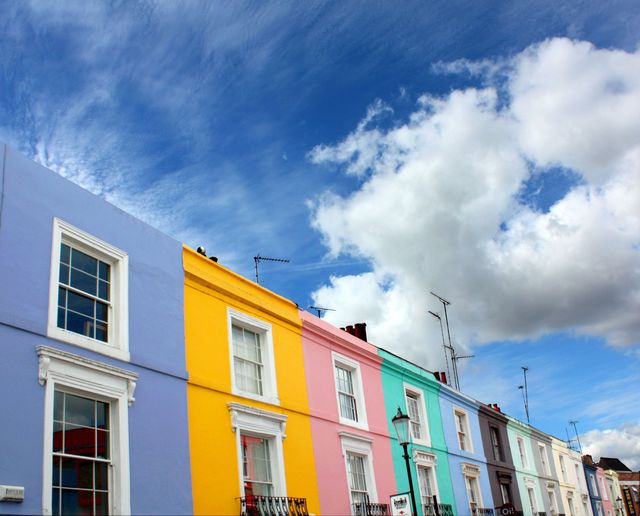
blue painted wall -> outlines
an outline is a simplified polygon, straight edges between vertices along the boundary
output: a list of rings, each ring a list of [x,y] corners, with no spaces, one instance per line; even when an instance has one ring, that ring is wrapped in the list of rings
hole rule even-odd
[[[42,487],[44,388],[38,384],[37,345],[46,345],[136,372],[139,376],[134,403],[129,409],[129,434],[131,511],[135,513],[192,513],[186,392],[186,376],[184,342],[182,248],[181,244],[0,143],[0,390],[3,394],[0,434],[0,484],[25,486],[25,502],[18,504],[0,502],[0,514],[34,514],[42,511]],[[128,253],[129,259],[129,348],[131,361],[124,362],[46,337],[47,329],[52,232],[54,216]]]
[[[477,466],[480,470],[479,482],[482,500],[482,507],[487,508],[495,507],[492,496],[488,476],[487,465],[480,432],[477,402],[453,389],[443,384],[439,392],[442,423],[447,447],[451,479],[458,514],[462,515],[468,512],[469,502],[461,464],[466,463]],[[454,406],[463,409],[467,412],[473,451],[460,451],[458,441],[454,415]]]

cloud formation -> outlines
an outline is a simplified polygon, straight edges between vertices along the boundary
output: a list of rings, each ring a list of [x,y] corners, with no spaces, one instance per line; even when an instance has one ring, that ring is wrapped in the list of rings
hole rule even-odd
[[[432,290],[451,300],[456,333],[462,344],[533,338],[550,332],[570,331],[602,337],[615,346],[639,345],[640,341],[640,208],[640,53],[598,49],[587,42],[553,39],[532,46],[509,60],[481,63],[455,62],[448,71],[466,71],[472,76],[483,75],[483,87],[455,90],[443,97],[424,96],[407,121],[387,130],[375,126],[376,116],[385,109],[379,104],[370,109],[362,123],[340,143],[315,147],[308,156],[317,165],[338,164],[361,180],[360,187],[346,197],[328,193],[315,201],[312,224],[322,235],[331,256],[346,254],[370,259],[373,271],[359,276],[334,277],[314,294],[315,303],[337,309],[326,317],[340,326],[366,317],[374,341],[411,357],[422,354],[427,340],[434,351],[441,338],[426,314],[428,306],[437,307],[428,291]],[[537,205],[527,188],[534,180],[550,188],[569,170],[577,180],[550,202],[548,209]],[[428,366],[440,365],[435,353]]]
[[[629,468],[636,471],[640,469],[640,424],[629,424],[616,428],[590,431],[581,436],[581,440],[584,453],[590,454],[596,462],[602,457],[607,457],[618,458]]]

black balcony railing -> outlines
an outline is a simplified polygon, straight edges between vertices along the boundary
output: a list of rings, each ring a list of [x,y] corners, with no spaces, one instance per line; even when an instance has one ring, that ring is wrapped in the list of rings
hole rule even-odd
[[[241,508],[240,516],[308,516],[308,511],[306,498],[283,497],[275,496],[266,496],[252,495],[240,498]]]
[[[368,503],[360,502],[353,504],[353,512],[354,516],[390,516],[390,509],[388,504],[372,503]]]
[[[452,506],[449,504],[444,504],[440,503],[436,505],[432,503],[427,504],[423,504],[423,516],[436,516],[437,514],[440,516],[455,516],[453,510]],[[435,510],[437,506],[437,511]]]
[[[471,512],[472,516],[494,516],[494,509],[492,508],[479,508],[475,507],[477,508],[472,508]]]

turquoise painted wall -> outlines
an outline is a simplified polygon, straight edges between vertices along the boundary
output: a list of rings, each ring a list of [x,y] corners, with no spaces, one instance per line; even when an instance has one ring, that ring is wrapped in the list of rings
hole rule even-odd
[[[531,441],[531,433],[528,426],[508,416],[507,433],[516,471],[517,483],[522,502],[524,516],[534,516],[530,508],[528,492],[528,486],[534,489],[536,500],[535,499],[536,508],[538,512],[544,511],[545,506],[539,486],[538,475],[535,466],[535,460],[534,451]],[[520,457],[520,453],[517,441],[518,436],[523,438],[526,453],[527,465],[523,464]]]
[[[391,421],[400,406],[404,414],[408,412],[405,396],[405,385],[414,388],[422,393],[425,405],[425,409],[430,437],[430,446],[413,443],[409,446],[409,454],[413,457],[413,450],[422,451],[435,455],[436,459],[436,477],[439,503],[451,504],[457,514],[451,482],[449,466],[440,410],[439,395],[440,386],[431,373],[380,348],[377,353],[384,359],[381,369],[384,398],[388,424],[392,443],[391,447],[398,492],[409,492],[409,486],[402,448],[397,441],[395,430]],[[412,459],[410,462],[413,482],[419,514],[422,515],[416,467]]]

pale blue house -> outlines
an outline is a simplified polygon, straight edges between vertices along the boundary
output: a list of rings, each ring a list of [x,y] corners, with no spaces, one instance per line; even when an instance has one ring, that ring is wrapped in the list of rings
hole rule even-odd
[[[152,514],[192,514],[184,345],[182,249],[181,244],[0,143],[0,390],[3,394],[0,433],[0,486],[11,486],[15,501],[0,501],[1,514]]]

